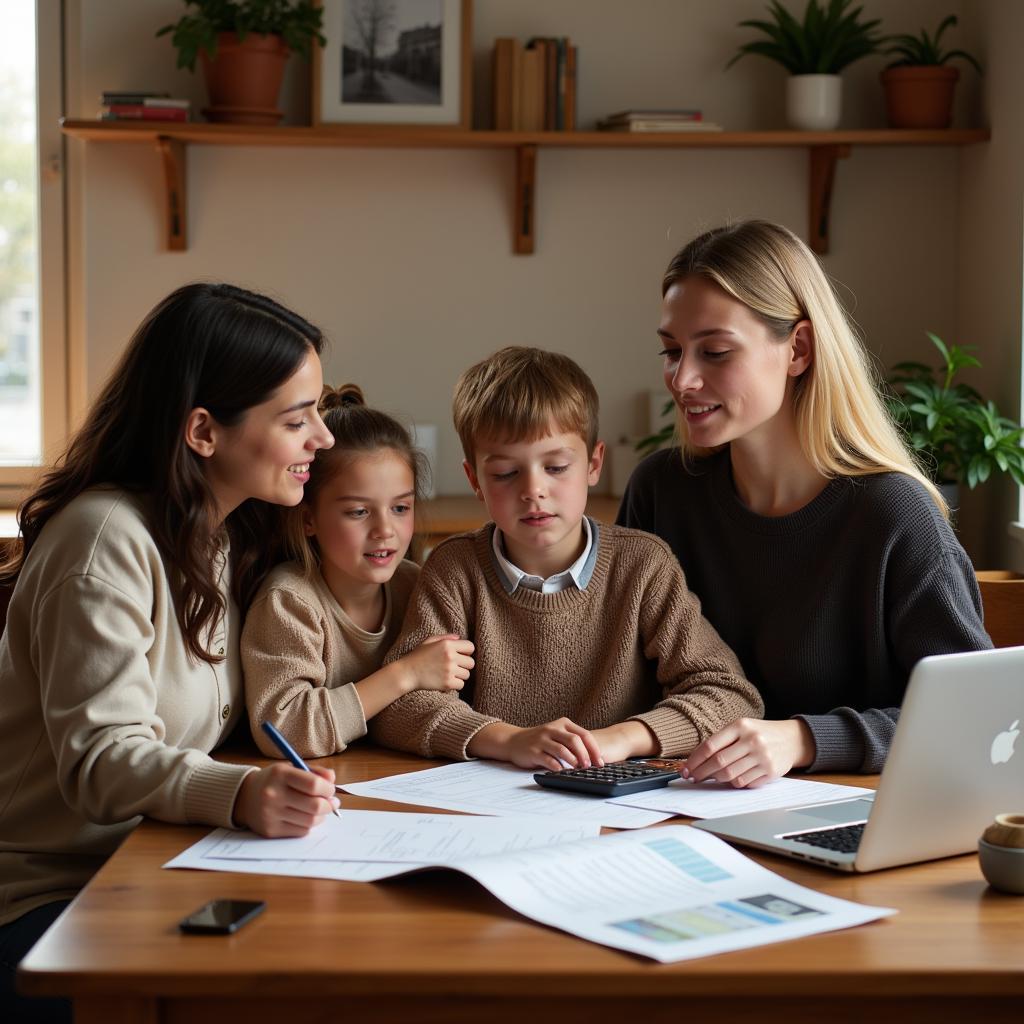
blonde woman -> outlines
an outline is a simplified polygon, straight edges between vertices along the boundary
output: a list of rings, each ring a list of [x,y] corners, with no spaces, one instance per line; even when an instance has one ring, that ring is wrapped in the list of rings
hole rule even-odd
[[[878,772],[884,764],[910,670],[922,656],[990,647],[972,566],[948,524],[948,511],[938,491],[916,466],[880,401],[865,356],[815,255],[789,230],[768,222],[751,221],[709,231],[690,242],[672,260],[663,279],[662,317],[658,331],[665,382],[677,406],[681,447],[656,452],[637,467],[623,499],[618,522],[660,535],[674,550],[707,617],[734,651],[765,700],[767,720],[739,719],[707,739],[691,754],[684,774],[746,786],[762,784],[791,770]]]

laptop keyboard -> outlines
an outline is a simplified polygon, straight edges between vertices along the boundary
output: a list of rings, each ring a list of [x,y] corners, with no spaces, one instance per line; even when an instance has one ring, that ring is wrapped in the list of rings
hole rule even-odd
[[[862,836],[866,822],[842,826],[811,832],[785,835],[781,837],[786,839],[837,852],[846,853],[856,852]]]

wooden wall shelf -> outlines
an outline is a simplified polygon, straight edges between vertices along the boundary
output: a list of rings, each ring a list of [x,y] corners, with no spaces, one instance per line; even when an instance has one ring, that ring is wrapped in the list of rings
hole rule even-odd
[[[829,216],[836,161],[849,155],[852,146],[962,146],[989,140],[988,129],[954,130],[864,130],[821,132],[779,131],[683,133],[543,132],[466,131],[448,128],[374,126],[278,127],[208,124],[166,124],[89,120],[63,120],[62,129],[68,136],[90,142],[150,144],[158,152],[164,172],[167,249],[182,251],[187,248],[186,158],[188,144],[209,145],[498,149],[513,150],[516,163],[513,242],[515,253],[532,254],[535,244],[534,223],[536,207],[536,154],[542,148],[673,149],[796,147],[807,149],[809,158],[810,245],[818,254],[828,252]]]

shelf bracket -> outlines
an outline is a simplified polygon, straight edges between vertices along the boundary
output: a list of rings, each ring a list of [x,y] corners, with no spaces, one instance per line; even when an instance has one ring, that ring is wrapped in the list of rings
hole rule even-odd
[[[827,254],[829,247],[829,228],[830,210],[836,163],[839,158],[847,158],[850,153],[850,144],[829,144],[809,146],[810,163],[809,168],[809,203],[810,207],[809,224],[809,243],[812,250],[819,255]]]
[[[165,184],[165,216],[166,248],[170,251],[185,251],[187,247],[186,227],[187,222],[186,173],[186,145],[183,141],[163,136],[157,136],[156,143],[163,164]]]
[[[537,146],[533,144],[517,146],[516,151],[516,168],[513,239],[513,251],[517,254],[532,254],[534,250],[534,230],[536,187],[536,162]]]

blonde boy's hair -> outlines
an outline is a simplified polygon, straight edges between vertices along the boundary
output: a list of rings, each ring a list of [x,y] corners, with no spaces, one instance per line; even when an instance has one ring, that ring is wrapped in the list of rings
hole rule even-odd
[[[568,356],[533,348],[513,346],[501,349],[463,372],[456,384],[453,403],[454,424],[468,462],[473,464],[478,441],[485,438],[498,441],[531,442],[546,436],[554,424],[561,432],[577,434],[586,442],[588,454],[592,454],[598,438],[598,396],[590,377]]]
[[[946,518],[949,510],[937,488],[920,470],[883,404],[868,356],[844,312],[828,277],[807,245],[786,228],[771,222],[752,220],[710,230],[687,244],[671,261],[661,282],[663,295],[677,282],[694,275],[707,278],[750,309],[780,342],[786,339],[800,320],[810,320],[814,334],[812,365],[795,381],[794,406],[798,434],[805,456],[824,477],[859,476],[898,471],[921,483]],[[684,419],[676,417],[684,455],[708,453],[689,443]]]

